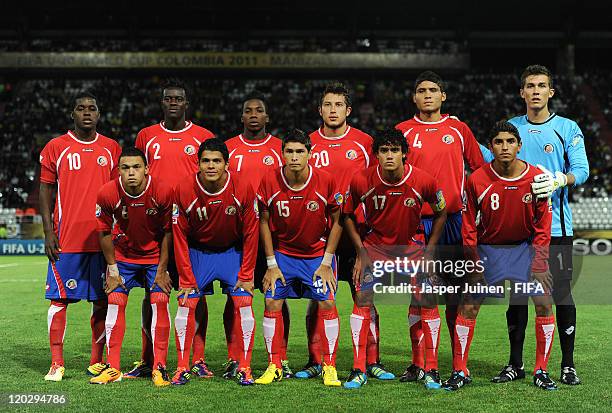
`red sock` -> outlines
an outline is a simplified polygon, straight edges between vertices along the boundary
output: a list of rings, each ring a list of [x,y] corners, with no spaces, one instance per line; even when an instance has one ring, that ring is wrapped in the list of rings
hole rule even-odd
[[[195,311],[196,332],[193,341],[193,364],[202,359],[203,360],[205,356],[205,348],[208,319],[208,313],[207,302],[205,296],[202,296]]]
[[[142,344],[141,359],[149,366],[153,366],[154,359],[153,350],[153,346],[151,330],[152,318],[151,300],[150,293],[145,293],[145,295],[141,307],[141,340]]]
[[[352,336],[354,360],[353,367],[354,369],[358,369],[362,372],[366,372],[366,349],[368,345],[368,337],[370,328],[371,316],[370,307],[359,307],[355,303],[350,319],[350,324]]]
[[[438,354],[439,337],[440,319],[437,306],[432,308],[421,307],[421,315],[425,346],[425,370],[428,371],[433,369],[438,370]]]
[[[175,337],[177,352],[177,367],[180,368],[189,369],[189,357],[195,333],[195,309],[200,298],[188,298],[185,305],[182,304],[184,297],[179,297],[178,300],[179,305],[175,320]]]
[[[379,363],[380,362],[379,347],[380,332],[379,327],[379,316],[376,308],[373,304],[370,308],[370,320],[368,333],[367,340],[366,361],[367,365]]]
[[[51,353],[52,361],[51,359],[52,364],[64,365],[63,352],[63,346],[66,327],[66,321],[67,307],[68,303],[59,301],[52,300],[48,312],[48,331]]]
[[[318,329],[318,306],[314,304],[314,309],[312,313],[307,313],[306,318],[306,324],[308,339],[308,346],[310,361],[317,364],[322,364],[321,355],[322,351],[320,347],[320,333]]]
[[[228,359],[237,360],[239,357],[236,352],[233,346],[234,346],[232,334],[233,329],[234,313],[234,303],[231,296],[227,295],[226,303],[224,308],[223,317],[223,322],[226,341],[228,353]]]
[[[290,315],[289,308],[286,301],[285,301],[282,308],[284,325],[284,331],[283,340],[281,348],[281,360],[287,360],[287,351],[288,341],[290,329]]]
[[[547,370],[547,365],[554,337],[555,325],[555,319],[554,314],[550,316],[537,316],[535,324],[536,332],[536,360],[534,368],[534,375],[537,370]]]
[[[120,370],[121,348],[126,328],[125,317],[125,310],[128,299],[128,295],[120,292],[113,292],[108,297],[108,309],[105,322],[107,347],[107,363],[113,368]]]
[[[412,352],[412,364],[413,364],[421,368],[425,368],[424,352],[425,354],[424,336],[422,326],[420,306],[409,305],[409,314],[408,318]]]
[[[272,311],[264,310],[263,331],[264,339],[269,356],[269,362],[275,364],[279,369],[281,365],[280,350],[284,334],[284,327],[282,311]]]
[[[466,319],[459,313],[456,318],[454,341],[453,347],[454,351],[453,356],[453,370],[458,371],[463,371],[466,376],[469,376],[469,371],[467,367],[468,358],[475,327],[476,319]]]
[[[448,305],[447,303],[445,310],[445,317],[448,330],[450,336],[451,350],[453,352],[454,344],[455,326],[458,313],[457,314],[458,305]]]
[[[234,344],[235,354],[238,358],[240,368],[246,368],[250,367],[253,347],[255,328],[255,320],[252,305],[252,296],[233,296],[234,319],[233,324],[234,328],[232,340]]]
[[[323,358],[323,363],[327,365],[335,366],[336,358],[336,352],[338,344],[339,328],[339,321],[337,309],[335,306],[332,310],[326,310],[318,309],[318,329],[321,340],[321,347]],[[367,339],[367,335],[363,338]]]
[[[152,365],[155,370],[159,364],[166,368],[170,329],[169,296],[162,292],[153,292],[151,295],[151,302],[152,316],[151,331],[153,346],[154,361]]]
[[[105,334],[105,323],[107,312],[107,306],[108,304],[106,300],[99,300],[93,302],[92,314],[90,318],[90,324],[92,333],[90,365],[101,362],[103,361],[104,347],[106,343]]]

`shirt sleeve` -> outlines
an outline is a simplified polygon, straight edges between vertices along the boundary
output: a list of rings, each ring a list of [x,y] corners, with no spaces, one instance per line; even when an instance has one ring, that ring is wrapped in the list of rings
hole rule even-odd
[[[480,148],[479,144],[470,128],[464,124],[464,158],[467,163],[472,171],[474,171],[481,167],[485,162],[483,157],[483,153]]]
[[[113,169],[111,171],[111,175],[110,173],[111,180],[115,179],[119,177],[119,160],[122,150],[121,146],[116,142],[114,142],[114,149],[112,152],[113,159],[112,160]]]
[[[477,195],[472,174],[468,180],[466,191],[466,195],[467,201],[465,210],[462,215],[462,234],[464,249],[464,253],[467,259],[473,260],[475,263],[479,258],[477,251],[477,233],[476,218],[478,211]]]
[[[169,186],[164,186],[162,196],[160,202],[160,212],[163,224],[163,228],[164,232],[172,232],[172,221],[173,199],[173,189]]]
[[[99,232],[108,232],[112,231],[113,223],[113,207],[112,202],[109,202],[109,197],[107,193],[107,186],[105,185],[100,188],[97,194],[96,208],[96,212],[97,226]]]
[[[535,255],[532,266],[533,271],[538,272],[545,272],[548,268],[549,247],[551,238],[552,212],[552,206],[549,199],[539,201],[536,203],[535,220],[534,224],[535,232],[532,244],[535,250]],[[535,194],[532,198],[536,199]]]
[[[583,184],[589,176],[589,166],[584,143],[584,137],[578,125],[574,121],[572,127],[569,137],[564,142],[566,152],[568,156],[569,166],[567,173],[571,173],[575,178],[575,186]]]
[[[332,214],[337,211],[342,209],[342,206],[344,202],[344,194],[340,189],[335,183],[334,179],[330,176],[327,181],[327,203],[328,213]]]
[[[361,198],[363,191],[361,181],[361,175],[357,175],[352,178],[343,206],[343,213],[347,215],[354,214],[356,210],[362,202]]]
[[[146,141],[145,143],[146,138],[144,129],[143,129],[138,132],[135,142],[134,146],[140,150],[144,153],[145,151],[146,145]]]
[[[40,181],[44,183],[55,184],[57,180],[57,161],[56,156],[52,142],[48,142],[43,149],[40,154],[40,162],[41,166]]]
[[[242,207],[243,246],[243,255],[241,268],[238,274],[238,280],[247,282],[253,281],[258,249],[259,237],[259,216],[257,199],[251,185],[245,185],[246,189],[246,195]]]
[[[268,199],[267,180],[265,176],[264,176],[256,192],[256,199],[258,203],[258,208],[259,212],[263,212],[269,210],[267,203]]]
[[[179,275],[179,288],[194,288],[197,286],[195,277],[191,267],[187,237],[189,225],[185,211],[180,204],[180,197],[177,189],[175,193],[172,214],[172,222],[173,242],[176,264]]]
[[[479,147],[485,162],[488,163],[492,162],[494,158],[493,154],[492,153],[488,148],[483,145],[479,143]]]

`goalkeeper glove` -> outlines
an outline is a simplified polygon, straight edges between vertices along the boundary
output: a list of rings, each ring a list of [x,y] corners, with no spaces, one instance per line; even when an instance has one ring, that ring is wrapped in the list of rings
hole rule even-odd
[[[554,192],[554,191],[567,185],[567,176],[561,172],[557,171],[554,174],[541,165],[536,166],[544,172],[535,176],[531,185],[533,193],[535,194],[538,199],[550,198]]]

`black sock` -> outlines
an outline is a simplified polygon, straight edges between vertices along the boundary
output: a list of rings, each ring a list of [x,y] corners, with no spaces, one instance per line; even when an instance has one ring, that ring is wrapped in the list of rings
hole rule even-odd
[[[574,350],[576,323],[576,310],[571,291],[571,280],[566,280],[561,280],[556,282],[554,287],[553,294],[554,301],[556,305],[556,319],[557,323],[559,340],[562,353],[562,358],[561,367],[574,367],[573,354]]]
[[[508,330],[508,334],[510,345],[510,354],[509,363],[516,368],[520,368],[523,367],[523,346],[525,338],[525,332],[528,321],[528,306],[526,305],[509,305],[506,315]]]

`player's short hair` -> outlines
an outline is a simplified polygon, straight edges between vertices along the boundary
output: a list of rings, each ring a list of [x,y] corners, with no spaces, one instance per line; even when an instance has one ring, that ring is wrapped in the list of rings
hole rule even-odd
[[[491,129],[489,133],[489,142],[490,144],[493,140],[499,133],[504,132],[509,133],[516,137],[519,143],[521,143],[521,139],[520,134],[517,128],[511,123],[505,120],[502,120],[495,123]]]
[[[208,139],[201,143],[198,150],[198,160],[200,160],[204,151],[217,151],[221,153],[225,162],[227,163],[229,159],[229,152],[227,147],[225,143],[221,138],[214,138]]]
[[[525,86],[527,76],[540,75],[546,75],[549,80],[549,87],[553,89],[553,77],[551,72],[546,66],[540,65],[528,65],[523,71],[521,75],[521,89]]]
[[[401,150],[403,154],[408,154],[408,145],[407,141],[402,132],[397,129],[392,128],[388,128],[380,132],[375,134],[373,138],[373,150],[374,154],[378,153],[380,147],[387,145],[394,146],[400,146]]]
[[[162,83],[162,87],[160,93],[160,94],[163,100],[163,96],[164,90],[170,89],[181,90],[183,90],[185,93],[186,98],[188,94],[188,89],[185,83],[179,79],[177,78],[172,77],[167,79]]]
[[[73,101],[76,107],[78,101],[84,99],[91,99],[96,101],[97,104],[97,100],[96,96],[90,91],[88,90],[84,90],[75,94],[73,98]]]
[[[145,154],[139,149],[135,147],[127,147],[123,148],[121,153],[119,157],[119,164],[121,159],[121,158],[125,157],[136,156],[141,157],[145,166],[147,166],[147,160]]]
[[[342,95],[344,98],[345,103],[347,107],[351,107],[352,103],[349,89],[341,82],[334,82],[327,84],[324,90],[321,95],[320,99],[319,106],[322,106],[324,98],[327,94],[331,94]]]
[[[285,147],[288,143],[293,142],[304,144],[306,147],[309,153],[311,149],[311,141],[309,135],[300,129],[294,128],[285,135],[282,140],[282,150],[284,151]]]
[[[246,102],[252,100],[258,100],[262,102],[265,109],[267,113],[267,106],[265,98],[263,93],[259,91],[255,90],[250,93],[244,98],[243,103],[243,107]]]
[[[414,89],[415,93],[420,84],[425,81],[429,81],[437,84],[441,92],[445,92],[446,85],[441,76],[430,70],[426,70],[428,71],[421,72],[417,77],[414,84]]]

